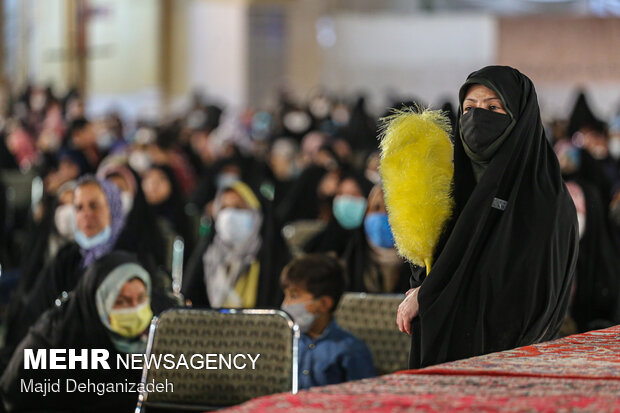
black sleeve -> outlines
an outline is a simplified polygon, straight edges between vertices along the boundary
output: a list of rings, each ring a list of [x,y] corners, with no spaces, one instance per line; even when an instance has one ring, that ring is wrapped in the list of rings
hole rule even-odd
[[[424,267],[420,267],[416,265],[409,263],[411,271],[410,282],[410,287],[412,288],[416,288],[420,286],[426,277],[426,268]]]
[[[16,348],[5,370],[0,379],[0,391],[5,407],[9,411],[40,410],[45,410],[54,406],[61,407],[59,403],[58,396],[51,393],[47,397],[42,397],[40,393],[32,392],[21,392],[21,381],[28,383],[31,379],[35,382],[41,381],[45,378],[52,378],[48,375],[58,370],[42,369],[24,369],[24,349],[32,349],[36,352],[37,349],[44,349],[48,347],[44,338],[33,328],[24,338]],[[50,312],[47,312],[41,319],[37,327],[46,324],[51,321],[49,317]]]
[[[77,244],[69,244],[60,251],[56,257],[37,278],[36,282],[30,291],[22,297],[15,297],[20,300],[15,316],[10,322],[12,329],[10,333],[10,341],[14,346],[25,336],[28,330],[46,310],[53,306],[55,301],[63,291],[70,292],[75,286],[81,273],[79,266],[81,258]]]
[[[192,253],[184,271],[181,291],[185,298],[191,300],[193,307],[210,307],[206,291],[206,287],[204,281],[204,269],[202,257],[207,248],[210,243],[211,239],[207,238],[203,238],[198,244]]]

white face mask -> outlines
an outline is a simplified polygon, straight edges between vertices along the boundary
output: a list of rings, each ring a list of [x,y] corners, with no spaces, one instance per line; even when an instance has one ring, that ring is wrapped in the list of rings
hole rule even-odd
[[[122,208],[124,216],[127,216],[130,212],[132,210],[134,198],[132,194],[129,192],[122,192],[121,195],[121,200]]]
[[[608,143],[608,149],[609,153],[612,158],[617,160],[620,159],[620,136],[614,136],[612,137],[611,137]]]
[[[243,209],[229,208],[225,208],[219,212],[216,218],[215,225],[216,232],[221,239],[225,242],[236,246],[244,244],[255,231],[256,219],[252,211]]]
[[[220,173],[216,178],[216,185],[218,189],[219,189],[230,186],[239,181],[240,181],[240,179],[238,175],[233,173]]]
[[[137,150],[133,151],[129,157],[129,165],[135,170],[139,173],[144,173],[151,165],[151,159],[149,155],[145,151]]]
[[[584,213],[582,213],[578,212],[577,214],[579,233],[579,238],[581,239],[586,229],[586,217]]]
[[[111,148],[114,143],[115,138],[113,134],[108,131],[107,131],[100,133],[97,137],[97,144],[99,149],[103,150],[107,150]]]
[[[74,206],[71,204],[64,204],[66,205],[61,205],[56,208],[55,213],[54,219],[56,227],[60,235],[68,239],[73,240],[75,236],[76,225],[75,212]]]
[[[32,110],[36,112],[42,110],[45,106],[47,99],[46,95],[43,93],[37,93],[30,96],[30,106]]]
[[[307,333],[310,329],[314,323],[316,319],[316,315],[308,311],[305,306],[309,302],[301,302],[299,303],[286,305],[282,305],[281,309],[286,312],[292,317],[294,322],[298,325],[301,333]]]
[[[311,124],[311,120],[307,113],[300,111],[291,111],[284,115],[283,120],[283,124],[290,130],[295,133],[299,133],[304,131],[309,128]]]

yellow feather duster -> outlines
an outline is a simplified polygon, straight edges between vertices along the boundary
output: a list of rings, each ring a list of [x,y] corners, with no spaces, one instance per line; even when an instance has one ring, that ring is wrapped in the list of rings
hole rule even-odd
[[[396,111],[393,115],[383,119],[385,123],[380,144],[381,151],[380,172],[382,178],[385,201],[391,228],[399,254],[416,265],[425,266],[428,274],[432,263],[433,252],[445,223],[450,217],[454,203],[451,193],[451,184],[454,171],[452,144],[449,137],[450,131],[450,122],[440,111],[424,110],[417,108],[412,108],[402,111]]]

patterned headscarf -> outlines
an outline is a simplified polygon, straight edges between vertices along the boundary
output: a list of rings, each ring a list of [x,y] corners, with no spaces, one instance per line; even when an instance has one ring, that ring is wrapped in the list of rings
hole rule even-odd
[[[93,175],[85,175],[77,181],[77,188],[83,185],[91,183],[98,185],[104,193],[110,213],[110,223],[111,235],[109,239],[104,243],[87,250],[80,248],[83,259],[82,267],[87,267],[98,258],[112,251],[115,244],[125,224],[120,192],[116,185],[108,181],[95,178]]]
[[[137,183],[135,178],[133,174],[129,168],[126,163],[123,163],[124,159],[121,159],[118,157],[112,158],[108,161],[104,160],[98,169],[96,175],[98,179],[107,179],[114,175],[118,175],[124,179],[124,180],[130,188],[132,194],[136,195],[135,194],[137,190]]]

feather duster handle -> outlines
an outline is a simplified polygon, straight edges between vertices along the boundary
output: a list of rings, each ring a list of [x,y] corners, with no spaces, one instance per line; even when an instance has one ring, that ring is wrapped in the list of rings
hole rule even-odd
[[[452,144],[449,137],[450,131],[450,122],[440,111],[422,110],[417,107],[402,111],[397,111],[392,115],[384,119],[380,145],[381,153],[380,170],[389,222],[391,227],[399,254],[411,262],[419,266],[425,266],[428,274],[432,264],[433,253],[446,221],[450,218],[454,204],[451,194],[451,184],[454,171]]]

